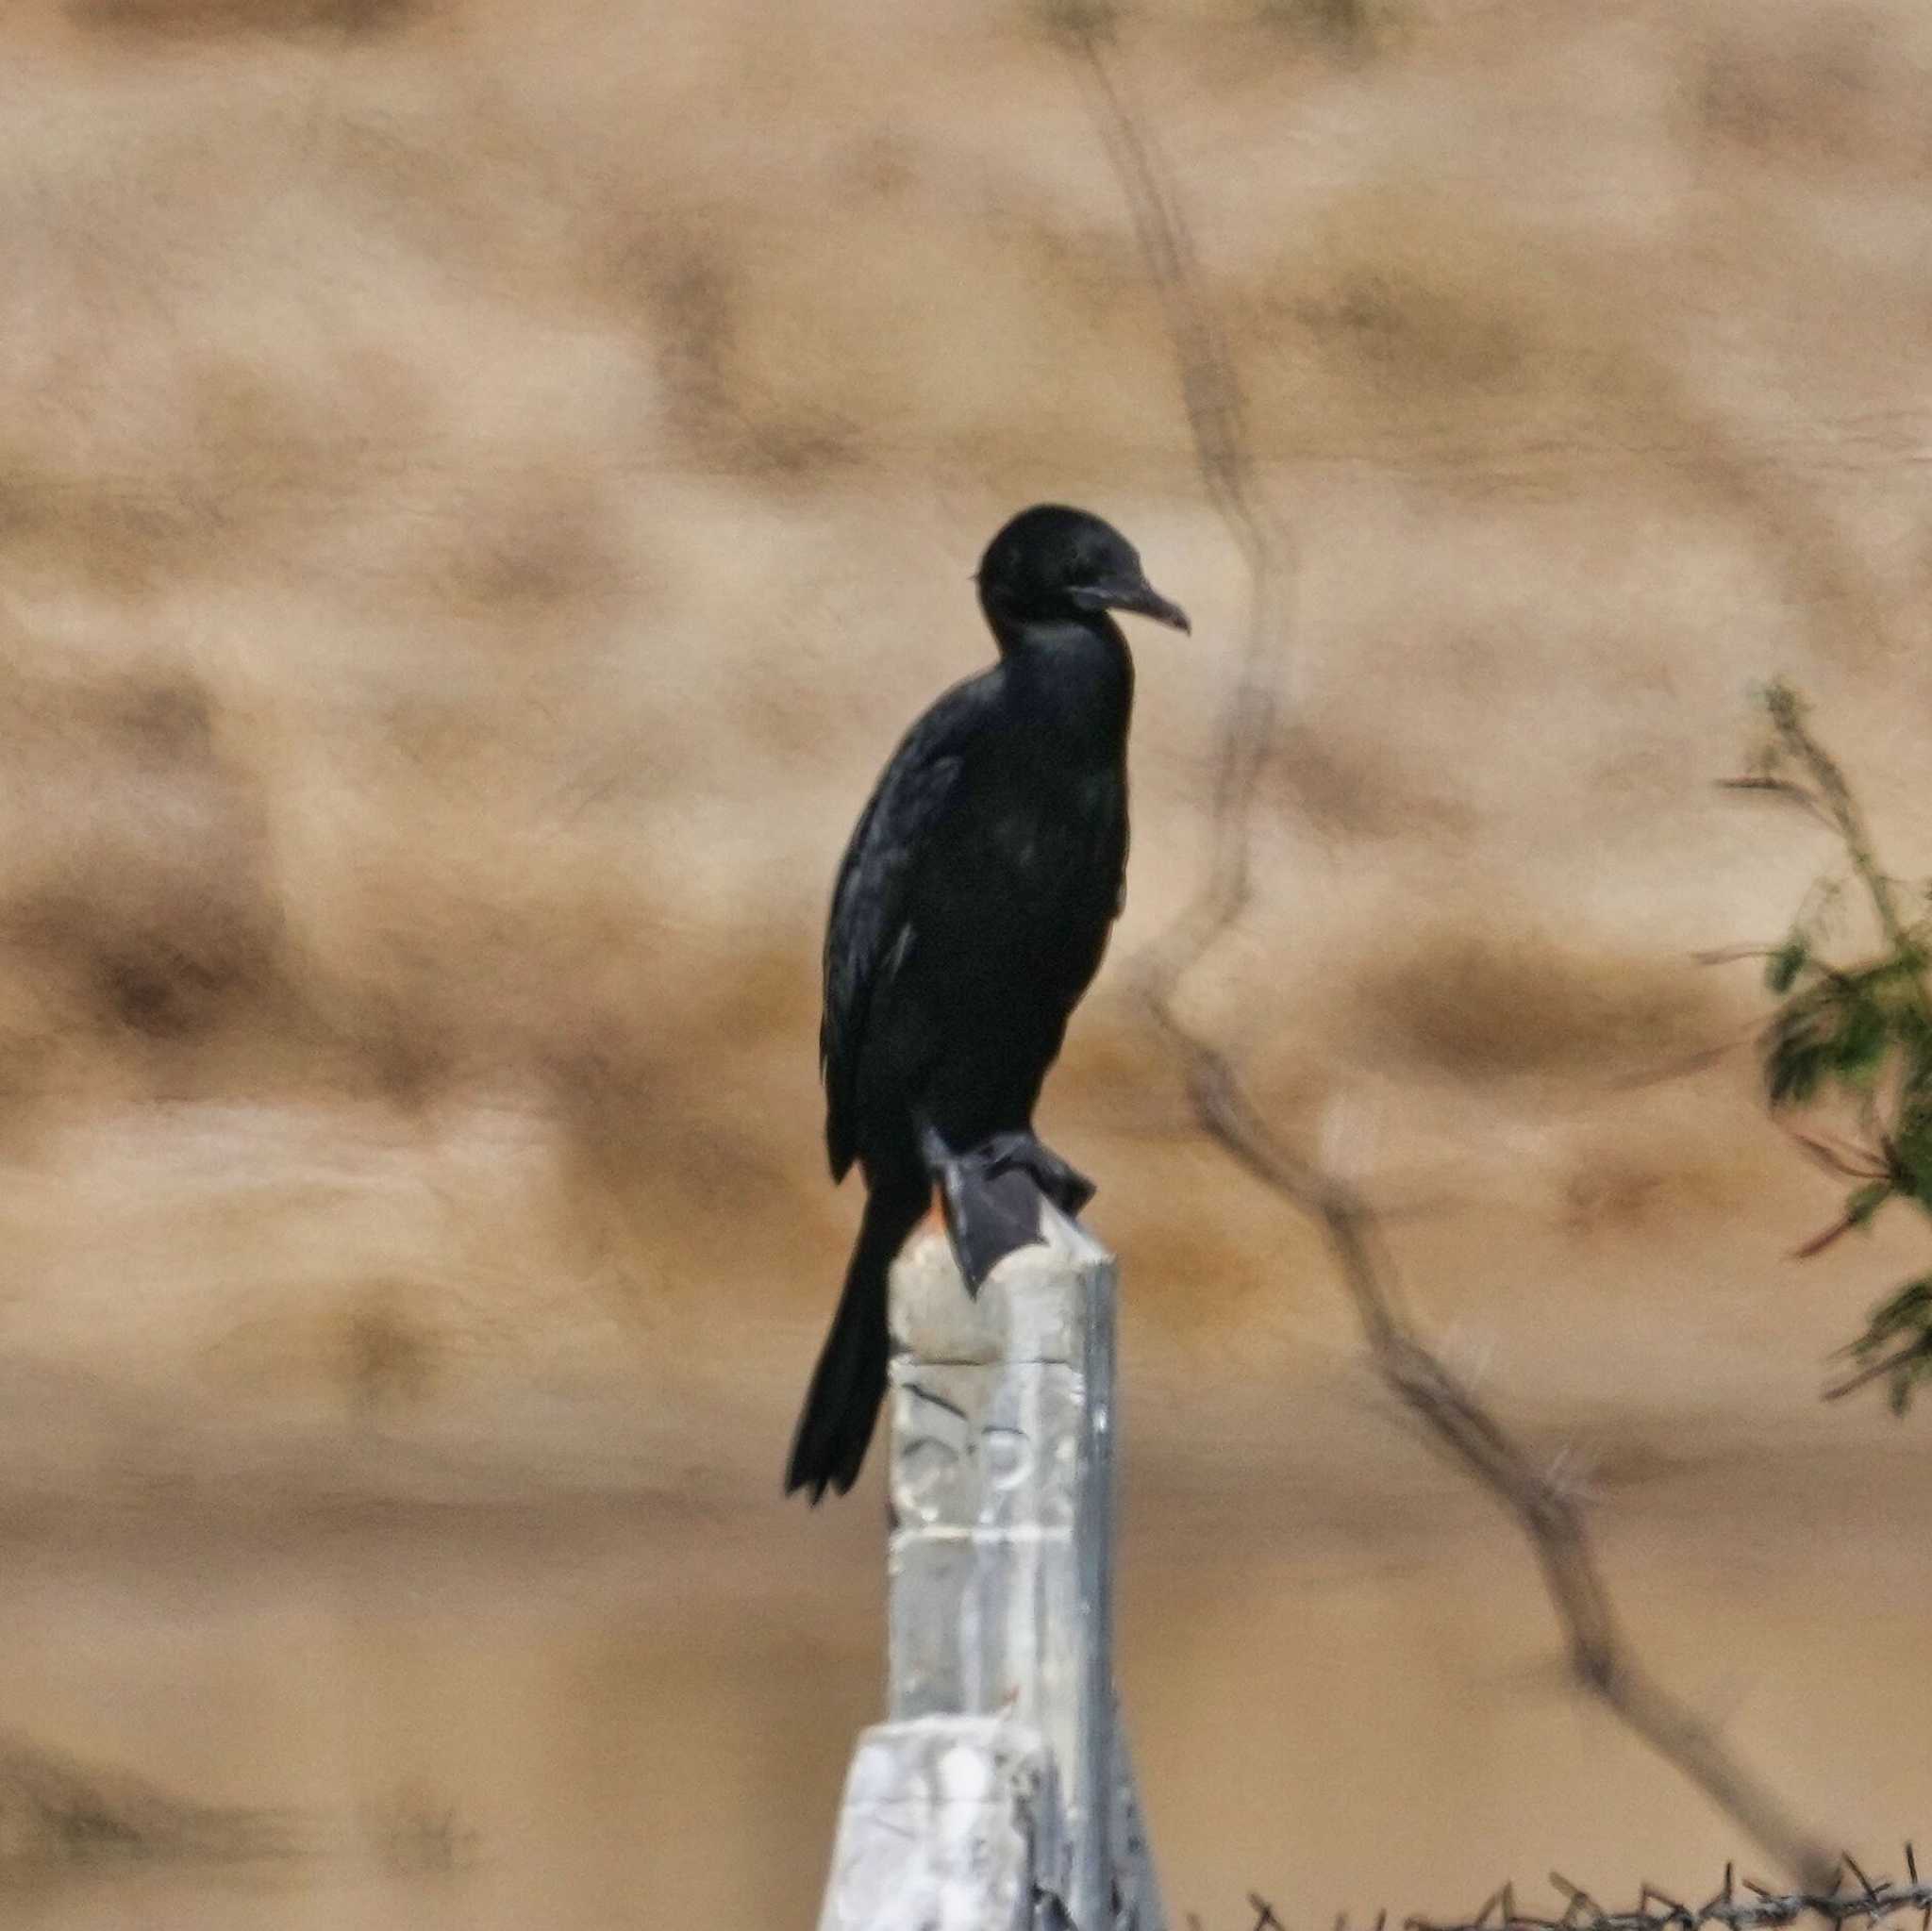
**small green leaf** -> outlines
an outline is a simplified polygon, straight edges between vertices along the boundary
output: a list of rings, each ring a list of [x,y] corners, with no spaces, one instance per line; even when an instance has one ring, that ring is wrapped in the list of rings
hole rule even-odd
[[[1866,1331],[1851,1345],[1857,1354],[1870,1356],[1880,1351],[1897,1336],[1914,1331],[1923,1339],[1932,1339],[1932,1276],[1921,1276],[1907,1283],[1872,1309]]]
[[[1832,1043],[1831,1056],[1834,1072],[1842,1082],[1853,1085],[1869,1084],[1882,1061],[1890,1039],[1885,1013],[1869,998],[1855,997],[1848,1003]]]
[[[1907,1053],[1912,1071],[1922,1076],[1932,1072],[1932,1013],[1922,999],[1908,995],[1894,1003],[1891,1018],[1892,1032]]]
[[[1821,1035],[1816,1009],[1807,998],[1804,1009],[1782,1013],[1771,1030],[1764,1052],[1764,1074],[1768,1097],[1772,1106],[1802,1106],[1812,1098],[1827,1068],[1830,1053],[1828,1041]]]
[[[1766,1074],[1768,1096],[1773,1106],[1803,1105],[1815,1094],[1822,1067],[1821,1056],[1814,1050],[1789,1044],[1774,1052],[1767,1064]]]
[[[1790,991],[1807,962],[1808,947],[1801,935],[1793,934],[1772,955],[1766,966],[1765,980],[1768,989],[1773,992],[1781,995]]]
[[[1932,1378],[1932,1275],[1911,1280],[1874,1308],[1865,1330],[1840,1353],[1867,1363],[1876,1363],[1875,1373],[1885,1381],[1888,1403],[1894,1414],[1904,1415],[1920,1382]],[[1861,1385],[1857,1378],[1846,1389]]]

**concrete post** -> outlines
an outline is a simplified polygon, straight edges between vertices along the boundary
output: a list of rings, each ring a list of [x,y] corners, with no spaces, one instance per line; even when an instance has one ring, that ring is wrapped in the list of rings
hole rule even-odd
[[[1041,1242],[1005,1258],[975,1300],[967,1295],[943,1238],[930,1234],[912,1243],[892,1274],[889,1722],[865,1733],[850,1776],[822,1931],[909,1931],[941,1925],[1073,1925],[1079,1931],[1165,1931],[1115,1707],[1111,1649],[1115,1263],[1081,1228],[1046,1207]],[[1011,1890],[1013,1846],[1026,1846],[1024,1900]],[[972,1856],[948,1858],[938,1846],[972,1842]]]

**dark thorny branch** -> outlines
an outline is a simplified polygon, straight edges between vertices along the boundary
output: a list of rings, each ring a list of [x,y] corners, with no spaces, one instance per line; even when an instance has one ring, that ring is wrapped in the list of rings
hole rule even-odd
[[[1763,693],[1770,734],[1749,776],[1726,781],[1729,789],[1769,795],[1799,807],[1831,832],[1843,851],[1844,869],[1813,889],[1782,943],[1719,957],[1760,956],[1768,988],[1781,1002],[1760,1040],[1767,1099],[1798,1148],[1814,1163],[1850,1184],[1839,1217],[1795,1251],[1800,1259],[1818,1254],[1896,1200],[1909,1201],[1932,1216],[1932,992],[1925,980],[1932,933],[1925,894],[1918,894],[1911,918],[1902,911],[1899,888],[1879,865],[1863,812],[1840,767],[1812,730],[1799,695],[1781,682]],[[1842,1352],[1858,1364],[1826,1393],[1834,1398],[1884,1379],[1894,1410],[1904,1412],[1918,1383],[1932,1377],[1932,1273],[1921,1273],[1874,1307],[1864,1332]],[[1831,917],[1849,884],[1856,884],[1870,908],[1877,949],[1848,962],[1829,945]],[[1827,1107],[1848,1117],[1846,1132],[1818,1124]],[[1805,1116],[1809,1132],[1789,1124],[1793,1116]]]
[[[1554,1918],[1524,1913],[1516,1908],[1513,1885],[1493,1893],[1473,1919],[1448,1924],[1414,1915],[1404,1921],[1405,1931],[1700,1931],[1712,1923],[1739,1931],[1785,1926],[1810,1913],[1835,1925],[1876,1924],[1907,1910],[1921,1913],[1921,1931],[1932,1931],[1932,1885],[1921,1880],[1912,1845],[1904,1846],[1908,1881],[1871,1880],[1848,1852],[1840,1858],[1830,1885],[1814,1891],[1776,1892],[1745,1877],[1740,1897],[1735,1867],[1726,1865],[1721,1888],[1702,1906],[1689,1906],[1648,1884],[1641,1885],[1635,1907],[1606,1911],[1589,1892],[1553,1871],[1550,1884],[1568,1900],[1563,1913]],[[1251,1893],[1248,1904],[1257,1916],[1249,1931],[1281,1931],[1280,1921],[1263,1899]],[[1374,1931],[1386,1931],[1385,1913],[1375,1921]],[[1348,1931],[1346,1916],[1337,1921],[1336,1931]]]
[[[1061,0],[1052,19],[1081,75],[1174,342],[1199,471],[1210,499],[1248,567],[1250,600],[1240,669],[1220,732],[1211,863],[1197,900],[1140,962],[1137,986],[1152,1021],[1178,1057],[1200,1126],[1242,1167],[1322,1227],[1383,1380],[1442,1446],[1515,1517],[1528,1538],[1563,1630],[1574,1678],[1732,1818],[1771,1856],[1814,1889],[1830,1889],[1833,1861],[1766,1787],[1733,1756],[1711,1729],[1641,1667],[1619,1626],[1578,1508],[1425,1343],[1405,1315],[1373,1210],[1357,1190],[1284,1143],[1255,1109],[1227,1057],[1188,1024],[1177,1005],[1182,982],[1238,921],[1252,895],[1248,825],[1257,780],[1274,737],[1289,617],[1285,603],[1294,563],[1290,540],[1261,504],[1232,356],[1208,300],[1189,229],[1153,135],[1111,55],[1108,13],[1091,0]]]

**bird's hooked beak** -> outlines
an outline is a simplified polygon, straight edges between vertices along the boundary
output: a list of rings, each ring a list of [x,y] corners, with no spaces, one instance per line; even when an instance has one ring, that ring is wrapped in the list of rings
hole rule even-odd
[[[1144,616],[1181,632],[1191,634],[1191,623],[1183,608],[1158,593],[1141,574],[1111,578],[1070,591],[1071,600],[1083,608],[1093,610],[1108,609]]]

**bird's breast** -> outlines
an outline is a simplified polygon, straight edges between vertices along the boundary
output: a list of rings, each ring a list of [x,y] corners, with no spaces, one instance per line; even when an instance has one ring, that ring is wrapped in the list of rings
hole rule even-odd
[[[1061,1024],[1100,962],[1119,900],[1125,848],[1125,782],[1120,769],[1068,767],[1051,771],[1008,764],[984,768],[948,820],[929,865],[923,866],[909,920],[913,940],[903,981],[914,1007],[940,1036],[957,1043],[1025,1035],[1030,1025]]]
[[[1121,773],[1104,770],[1037,774],[1027,783],[991,782],[985,809],[972,815],[966,847],[958,853],[961,882],[995,918],[1034,922],[1078,917],[1088,901],[1113,903],[1124,856],[1125,789]]]

